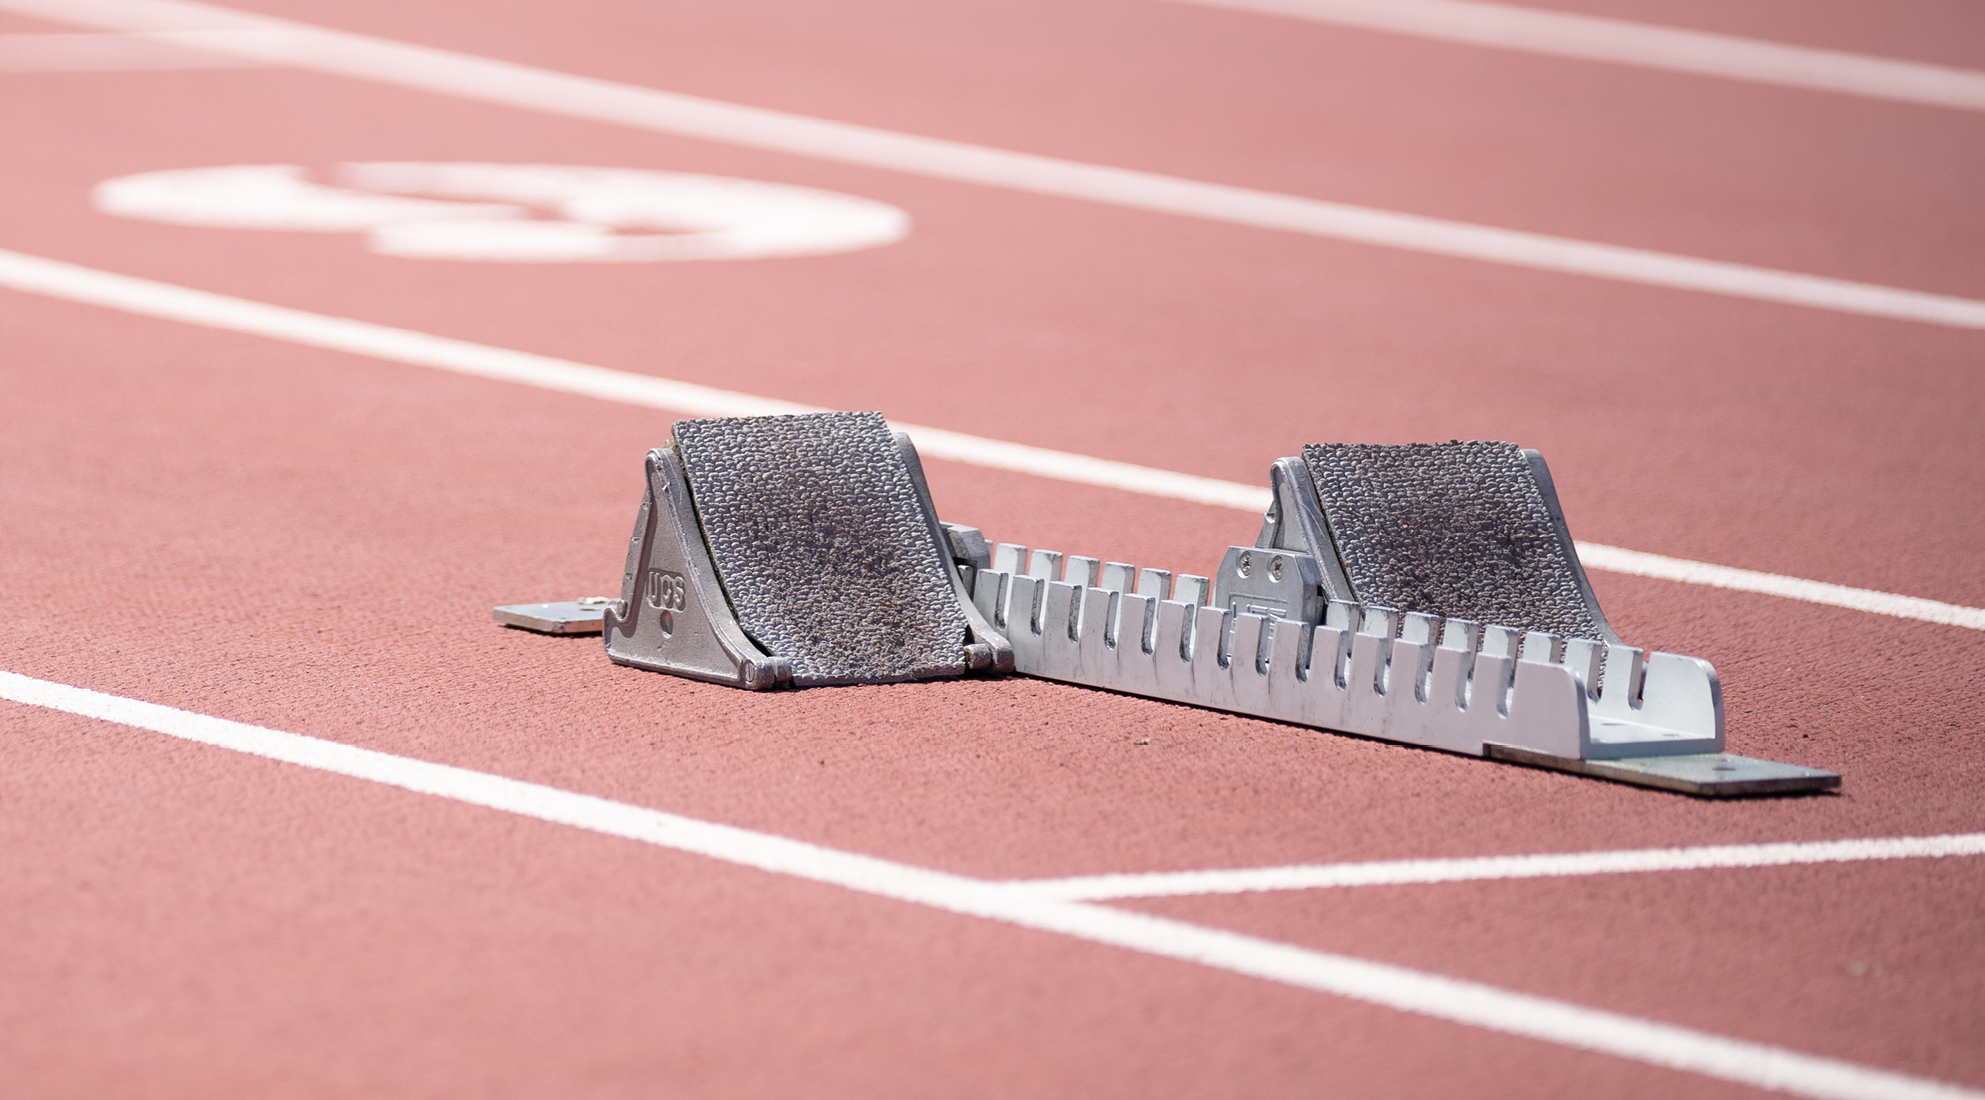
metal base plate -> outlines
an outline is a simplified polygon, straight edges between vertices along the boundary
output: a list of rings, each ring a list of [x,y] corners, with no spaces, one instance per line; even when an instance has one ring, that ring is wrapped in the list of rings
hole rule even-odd
[[[608,601],[607,597],[588,597],[573,601],[498,606],[492,609],[492,619],[502,624],[548,635],[577,635],[600,634],[603,628],[603,614]]]
[[[1576,760],[1499,744],[1487,744],[1483,754],[1490,759],[1574,773],[1705,797],[1726,797],[1796,793],[1838,789],[1841,778],[1838,773],[1728,754],[1699,754],[1600,760]]]

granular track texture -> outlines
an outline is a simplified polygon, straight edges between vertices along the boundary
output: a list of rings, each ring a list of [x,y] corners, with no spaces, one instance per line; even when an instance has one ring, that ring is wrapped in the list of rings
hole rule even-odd
[[[1572,550],[1561,542],[1530,465],[1518,446],[1500,441],[1402,445],[1308,444],[1302,451],[1343,566],[1357,598],[1364,602],[1582,638],[1603,639],[1605,635],[1584,599]]]
[[[882,417],[875,413],[828,413],[791,416],[678,421],[673,431],[720,580],[745,631],[771,654],[791,660],[795,684],[874,683],[963,674],[966,667],[962,646],[969,628],[919,504],[912,480]]]

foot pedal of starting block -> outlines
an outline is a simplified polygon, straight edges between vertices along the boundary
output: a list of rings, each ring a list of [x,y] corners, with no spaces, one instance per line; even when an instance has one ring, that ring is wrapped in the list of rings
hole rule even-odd
[[[1308,553],[1323,560],[1334,598],[1618,644],[1577,558],[1545,461],[1539,452],[1496,441],[1406,445],[1308,444],[1299,458],[1279,459],[1271,473],[1275,501],[1258,544]]]
[[[1229,548],[1209,592],[1205,580],[1004,544],[973,582],[978,610],[1011,641],[1020,673],[1405,743],[1707,796],[1822,790],[1839,786],[1836,773],[1724,755],[1724,715],[1718,676],[1702,659],[1626,647],[1607,623],[1581,567],[1541,454],[1498,442],[1402,446],[1311,445],[1271,469],[1272,503],[1255,546]]]
[[[751,688],[897,682],[1012,669],[1012,649],[971,605],[966,576],[979,568],[984,542],[973,530],[938,524],[915,449],[873,412],[678,421],[672,443],[648,453],[648,486],[631,540],[621,596],[604,610],[607,655],[616,663]]]

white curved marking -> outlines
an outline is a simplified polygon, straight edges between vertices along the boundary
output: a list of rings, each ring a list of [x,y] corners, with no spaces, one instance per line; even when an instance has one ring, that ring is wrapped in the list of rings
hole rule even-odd
[[[242,165],[210,168],[149,172],[112,179],[96,185],[92,197],[98,210],[117,216],[191,226],[354,234],[396,222],[440,220],[453,217],[522,218],[529,213],[518,206],[434,201],[335,188],[308,181],[302,168],[289,165]]]
[[[551,114],[948,180],[1450,257],[1867,316],[1985,331],[1985,300],[1928,292],[1436,218],[1008,151],[701,98],[371,37],[185,0],[0,0],[0,9],[67,23],[116,29],[198,33],[207,48],[251,59]]]
[[[104,181],[93,190],[97,209],[116,216],[202,227],[365,234],[372,251],[400,257],[495,262],[644,262],[765,258],[830,254],[887,245],[906,235],[910,219],[902,210],[888,204],[817,189],[687,173],[573,166],[458,163],[344,164],[337,173],[340,186],[311,181],[303,168],[291,165],[240,165],[149,172]]]

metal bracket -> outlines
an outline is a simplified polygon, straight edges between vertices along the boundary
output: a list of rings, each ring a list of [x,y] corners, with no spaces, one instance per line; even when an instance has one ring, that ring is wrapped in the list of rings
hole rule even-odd
[[[757,690],[788,684],[793,678],[789,661],[766,654],[742,630],[718,580],[693,507],[680,457],[672,443],[650,451],[646,459],[647,487],[630,543],[620,598],[604,609],[604,634],[607,656],[616,663]]]
[[[1325,599],[1352,601],[1355,597],[1341,564],[1309,472],[1299,457],[1278,459],[1270,469],[1271,504],[1255,544],[1259,548],[1286,550],[1312,558],[1326,588]]]
[[[975,573],[991,564],[984,537],[978,529],[939,523],[917,450],[907,433],[897,432],[892,435],[903,459],[934,540],[945,553],[952,566],[947,572],[961,608],[965,613],[971,636],[964,644],[970,670],[1007,674],[1014,670],[1014,654],[1009,641],[987,621],[972,601],[971,584]]]
[[[1584,602],[1607,644],[1623,644],[1605,616],[1578,555],[1560,504],[1546,460],[1538,450],[1525,448],[1521,451],[1527,461],[1558,540],[1562,546]]]
[[[613,601],[607,597],[583,597],[577,600],[530,604],[496,606],[492,611],[493,620],[506,625],[538,633],[553,635],[577,635],[596,634],[602,632],[604,611]]]
[[[1229,547],[1215,576],[1212,604],[1235,615],[1250,614],[1272,619],[1289,619],[1313,623],[1322,621],[1324,609],[1330,598],[1317,560],[1308,554],[1235,546]]]
[[[1706,797],[1732,797],[1782,794],[1837,789],[1841,778],[1832,772],[1729,754],[1686,755],[1579,761],[1493,744],[1486,747],[1485,755],[1492,759]]]

